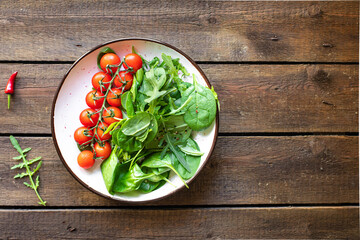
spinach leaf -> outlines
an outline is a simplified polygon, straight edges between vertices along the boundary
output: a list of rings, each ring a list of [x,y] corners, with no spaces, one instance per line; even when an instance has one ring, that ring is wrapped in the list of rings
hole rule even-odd
[[[108,47],[105,47],[101,49],[97,57],[97,65],[100,70],[103,71],[101,68],[100,63],[100,61],[102,57],[103,56],[107,53],[115,53],[113,49],[112,51],[112,49]]]
[[[153,182],[148,180],[144,180],[140,185],[139,190],[140,190],[145,193],[149,193],[153,191],[159,186],[160,182]]]
[[[196,142],[193,139],[189,138],[188,138],[185,143],[181,144],[178,145],[179,149],[184,153],[188,155],[197,156],[202,156],[203,154],[203,153],[199,151],[199,147],[198,147]]]
[[[121,147],[124,151],[132,153],[133,152],[135,152],[141,149],[143,146],[142,142],[136,139],[136,136],[131,136],[125,135],[121,130],[116,132],[116,136],[114,133],[113,138],[115,137],[116,140],[114,140],[115,144]]]
[[[124,108],[126,111],[128,117],[130,117],[134,116],[134,108],[131,97],[132,95],[132,94],[129,90],[121,95],[121,104]]]
[[[188,97],[192,96],[192,99],[188,105],[184,115],[184,121],[188,124],[190,128],[196,131],[200,131],[210,126],[214,120],[216,115],[216,101],[214,96],[211,90],[197,83],[195,76],[193,76],[194,80],[193,87],[188,88],[184,93],[182,97],[182,101],[185,102]]]
[[[158,132],[158,124],[156,118],[155,119],[154,115],[150,114],[150,121],[149,130],[150,130],[146,139],[145,144],[149,143],[149,142],[153,141],[153,140],[156,136]]]
[[[134,135],[139,132],[147,128],[150,124],[150,119],[151,121],[150,114],[145,112],[140,112],[142,113],[138,113],[132,117],[122,125],[121,130],[125,135],[129,136]]]
[[[171,162],[171,159],[169,154],[167,154],[162,158],[160,157],[160,153],[158,152],[151,155],[142,163],[141,167],[144,168],[144,167],[149,168],[168,168],[172,170],[176,175],[178,175],[183,182],[186,187],[188,188],[187,184],[181,176],[173,166]]]
[[[179,161],[176,161],[179,159],[174,158],[173,165],[174,167],[182,177],[183,179],[187,180],[194,176],[199,166],[201,160],[201,156],[194,156],[186,154],[182,152],[179,152],[179,153],[185,160],[190,169],[190,171],[187,171]],[[188,140],[192,141],[191,145],[195,148],[198,153],[200,150],[196,142],[190,138]]]
[[[154,173],[145,174],[136,163],[133,165],[131,169],[129,169],[129,165],[128,163],[120,166],[119,175],[113,187],[114,192],[120,192],[122,193],[137,190],[142,182],[143,181],[148,178],[155,175]]]
[[[101,166],[101,170],[104,181],[107,189],[109,193],[113,194],[113,186],[118,174],[120,165],[118,158],[116,155],[117,147],[115,147],[112,151],[110,155],[106,160],[102,162]]]

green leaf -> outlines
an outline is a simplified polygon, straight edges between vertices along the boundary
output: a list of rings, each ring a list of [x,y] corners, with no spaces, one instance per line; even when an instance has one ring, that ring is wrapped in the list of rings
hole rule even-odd
[[[176,88],[172,89],[170,90],[172,91],[160,91],[161,87],[163,86],[166,81],[166,73],[164,69],[162,68],[156,68],[155,70],[153,69],[145,73],[145,77],[143,82],[144,88],[143,86],[142,92],[149,97],[145,99],[145,102],[148,103],[171,92],[176,90]]]
[[[26,172],[22,172],[24,173],[20,173],[14,176],[15,180],[17,178],[22,178],[26,176],[28,176],[30,175]]]
[[[31,174],[32,175],[37,172],[40,168],[42,164],[42,161],[39,161],[36,167],[36,169],[35,167]]]
[[[184,158],[175,147],[172,142],[168,133],[166,134],[165,135],[165,139],[166,141],[169,145],[169,147],[176,157],[183,167],[189,172],[191,172],[190,166],[188,164],[185,160]]]
[[[129,164],[124,164],[120,166],[119,176],[116,181],[112,189],[116,192],[121,192],[121,193],[133,191],[139,189],[141,183],[146,179],[154,175],[153,173],[147,174],[141,171],[140,167],[135,163],[129,171]]]
[[[136,75],[136,79],[139,86],[141,85],[144,77],[144,71],[142,67],[141,69],[140,69],[137,71],[135,77]]]
[[[191,102],[193,97],[192,96],[188,96],[190,97],[179,107],[180,108],[174,109],[170,112],[164,115],[164,116],[177,114],[179,112],[188,106],[190,102]]]
[[[10,140],[14,148],[21,154],[23,154],[23,152],[17,140],[11,135],[10,136]]]
[[[119,160],[116,154],[117,148],[116,146],[112,151],[110,155],[106,160],[102,162],[101,166],[101,170],[105,185],[109,193],[113,194],[114,193],[113,188],[114,183],[118,175],[120,164]]]
[[[172,170],[176,175],[178,175],[183,182],[186,187],[188,188],[187,184],[181,176],[173,166],[171,162],[171,159],[169,154],[167,154],[162,158],[161,159],[160,154],[159,152],[151,155],[143,162],[141,166],[143,167],[152,168],[168,168]]]
[[[39,174],[36,178],[35,186],[36,190],[39,186]]]
[[[210,89],[204,87],[196,82],[195,75],[193,75],[194,81],[194,87],[187,88],[182,97],[183,102],[192,95],[192,99],[187,108],[184,115],[184,121],[188,124],[190,128],[196,131],[200,131],[210,126],[214,120],[216,115],[216,103],[215,98],[213,94]]]
[[[28,152],[33,148],[27,148],[23,150],[23,154]]]
[[[200,152],[196,143],[193,139],[189,138],[188,138],[186,142],[186,143],[178,145],[179,149],[184,153],[188,155],[197,156],[202,156],[203,154],[204,153]]]
[[[142,142],[136,139],[136,136],[129,136],[125,135],[119,128],[119,131],[117,131],[116,136],[114,133],[113,138],[115,137],[116,138],[115,143],[119,146],[125,151],[130,153],[135,152],[141,149],[143,146]]]
[[[211,90],[215,98],[218,108],[219,112],[220,110],[220,102],[219,102],[217,93],[215,91],[213,86],[211,86]]]
[[[102,57],[103,56],[107,53],[115,53],[113,49],[112,51],[112,49],[108,47],[105,47],[101,49],[97,57],[97,63],[98,67],[102,72],[103,70],[101,69],[100,62],[100,61]]]
[[[22,159],[22,155],[20,155],[16,157],[11,158],[14,160],[21,160]]]
[[[176,69],[174,65],[171,57],[163,53],[162,54],[161,56],[163,60],[169,69],[169,73],[172,74],[176,75],[178,74],[178,70]]]
[[[150,114],[145,112],[140,112],[142,113],[138,113],[127,121],[122,125],[121,130],[125,135],[130,136],[134,135],[139,132],[143,130],[149,126],[151,118],[150,119]]]
[[[137,80],[136,76],[133,76],[133,80],[132,85],[129,92],[130,92],[130,94],[132,98],[132,102],[135,102],[137,93]]]
[[[133,117],[135,113],[134,110],[134,108],[131,97],[132,94],[129,90],[121,95],[121,103],[122,105],[125,109],[128,116],[129,117]]]
[[[33,186],[26,182],[23,182],[24,185],[32,189],[34,189]]]

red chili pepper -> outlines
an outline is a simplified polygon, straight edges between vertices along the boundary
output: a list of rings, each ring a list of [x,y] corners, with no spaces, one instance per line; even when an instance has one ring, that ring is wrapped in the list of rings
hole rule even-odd
[[[10,77],[7,84],[5,89],[5,93],[8,94],[8,110],[10,107],[11,94],[15,93],[14,92],[14,82],[18,72],[17,71],[13,73]]]

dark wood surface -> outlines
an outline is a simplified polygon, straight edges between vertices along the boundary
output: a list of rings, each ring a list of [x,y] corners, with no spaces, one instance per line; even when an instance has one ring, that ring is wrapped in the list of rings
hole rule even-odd
[[[359,68],[359,2],[252,2],[230,1],[60,1],[50,2],[43,0],[18,1],[2,0],[0,4],[0,85],[1,92],[11,72],[19,71],[11,110],[6,109],[7,96],[0,93],[0,239],[112,239],[116,238],[135,239],[153,238],[170,239],[237,239],[242,238],[265,239],[359,239],[359,144],[358,140]],[[181,49],[198,62],[217,91],[221,102],[220,123],[220,135],[212,157],[198,177],[190,184],[190,188],[162,200],[143,204],[126,204],[100,197],[81,186],[67,171],[59,159],[51,138],[50,120],[51,104],[56,90],[71,63],[85,52],[105,41],[128,37],[148,37],[169,43]],[[24,187],[22,181],[12,179],[17,171],[10,170],[16,153],[9,141],[9,134],[15,134],[22,146],[34,148],[29,156],[43,156],[44,163],[40,171],[41,180],[40,193],[48,203],[48,207],[40,207],[32,190]]]

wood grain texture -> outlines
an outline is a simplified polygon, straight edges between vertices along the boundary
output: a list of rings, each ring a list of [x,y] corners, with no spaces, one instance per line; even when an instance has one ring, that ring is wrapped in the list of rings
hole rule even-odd
[[[208,163],[197,178],[190,185],[190,190],[184,189],[166,199],[142,205],[195,205],[278,204],[321,204],[344,203],[358,203],[359,196],[358,153],[358,137],[326,136],[316,136],[303,137],[219,137],[214,153]],[[42,156],[44,161],[40,172],[41,180],[40,193],[50,206],[118,206],[127,204],[110,200],[100,197],[81,186],[67,171],[60,160],[52,144],[52,139],[44,137],[18,137],[21,146],[34,148],[28,157]],[[16,162],[10,159],[17,154],[10,144],[8,137],[0,137],[0,193],[0,206],[38,206],[36,197],[32,190],[25,187],[22,180],[15,180],[11,178],[18,172],[9,168]]]
[[[220,132],[350,132],[358,132],[358,75],[358,65],[253,65],[231,64],[202,64],[200,65],[218,93],[221,104],[220,121]],[[50,124],[50,117],[52,101],[57,88],[70,65],[66,64],[0,64],[0,76],[8,76],[15,70],[20,71],[15,85],[15,93],[12,99],[12,108],[7,111],[7,98],[6,94],[0,94],[0,119],[0,133],[51,133]],[[7,79],[2,77],[0,81],[0,86],[5,86]]]
[[[298,208],[237,208],[215,209],[181,209],[149,210],[127,209],[87,210],[0,210],[0,239],[16,239],[28,236],[32,239],[145,239],[247,239],[269,239],[359,239],[359,207],[326,207],[322,208],[316,207],[308,208],[300,207]]]
[[[65,1],[27,0],[16,1],[2,0],[0,4],[0,27],[3,33],[0,39],[0,60],[60,60],[75,60],[86,51],[103,42],[119,38],[144,37],[156,39],[172,44],[181,49],[198,61],[266,61],[335,62],[358,62],[359,32],[359,2],[254,2],[220,1],[130,1]]]

